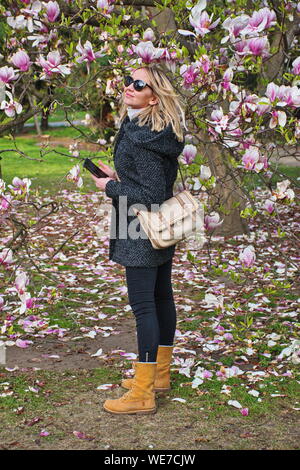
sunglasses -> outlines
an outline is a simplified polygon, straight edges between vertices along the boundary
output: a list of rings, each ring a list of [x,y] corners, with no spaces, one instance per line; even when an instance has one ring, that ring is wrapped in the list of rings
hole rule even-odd
[[[136,91],[142,91],[147,85],[153,92],[153,88],[141,79],[134,80],[131,76],[125,76],[124,79],[124,83],[125,87],[127,87],[131,85],[133,82],[133,86]]]

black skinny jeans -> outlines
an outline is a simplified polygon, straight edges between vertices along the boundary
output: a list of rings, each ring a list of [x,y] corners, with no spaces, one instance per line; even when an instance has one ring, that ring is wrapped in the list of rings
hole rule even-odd
[[[172,346],[174,339],[176,327],[176,312],[171,281],[172,259],[159,266],[153,267],[126,267],[126,277],[129,303],[135,316],[136,322],[138,346],[139,362],[156,362],[157,349],[159,345]]]

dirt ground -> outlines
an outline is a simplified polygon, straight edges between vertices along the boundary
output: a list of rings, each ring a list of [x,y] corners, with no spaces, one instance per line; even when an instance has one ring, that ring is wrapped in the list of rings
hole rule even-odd
[[[6,351],[6,367],[13,368],[17,366],[21,369],[28,368],[38,368],[42,370],[55,370],[92,369],[101,365],[101,358],[97,357],[90,357],[94,354],[102,347],[103,354],[111,354],[111,351],[118,349],[137,354],[137,348],[135,328],[135,320],[132,318],[128,318],[119,323],[118,328],[121,334],[105,337],[97,336],[93,339],[86,337],[76,339],[76,335],[59,338],[53,337],[35,338],[34,343],[27,348],[22,348],[15,346],[8,347]]]

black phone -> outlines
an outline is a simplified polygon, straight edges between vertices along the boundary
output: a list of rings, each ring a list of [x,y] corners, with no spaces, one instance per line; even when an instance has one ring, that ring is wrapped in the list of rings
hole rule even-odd
[[[84,161],[83,166],[85,168],[98,178],[106,178],[109,176],[104,172],[89,159],[87,157]]]

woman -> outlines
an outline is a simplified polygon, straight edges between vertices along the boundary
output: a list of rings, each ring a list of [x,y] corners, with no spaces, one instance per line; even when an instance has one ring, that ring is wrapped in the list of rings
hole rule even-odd
[[[116,171],[99,161],[100,168],[108,174],[108,178],[94,178],[97,187],[112,199],[113,206],[109,252],[109,258],[125,267],[129,302],[136,319],[138,347],[138,361],[134,363],[135,373],[134,379],[123,380],[122,387],[129,389],[121,398],[105,401],[104,410],[116,414],[151,413],[156,412],[155,391],[170,390],[170,369],[176,325],[176,314],[171,281],[172,260],[175,250],[175,245],[162,249],[154,249],[133,212],[131,206],[153,210],[158,210],[160,204],[173,196],[173,186],[177,176],[178,158],[184,147],[184,139],[180,116],[184,124],[184,113],[173,87],[164,72],[155,63],[136,69],[131,76],[125,76],[120,115],[121,127],[115,140],[114,153],[114,162]]]

